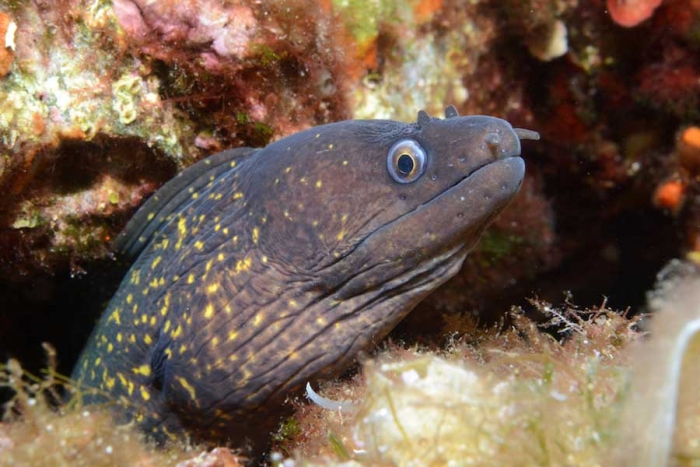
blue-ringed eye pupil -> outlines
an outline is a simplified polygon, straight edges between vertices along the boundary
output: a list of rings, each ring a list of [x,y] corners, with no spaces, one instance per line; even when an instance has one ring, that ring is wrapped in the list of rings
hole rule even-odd
[[[398,159],[397,164],[398,171],[403,174],[406,175],[410,174],[414,168],[414,163],[413,159],[410,155],[406,154],[402,154]]]

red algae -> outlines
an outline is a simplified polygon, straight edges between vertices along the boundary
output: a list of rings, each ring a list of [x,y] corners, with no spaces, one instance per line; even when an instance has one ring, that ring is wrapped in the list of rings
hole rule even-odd
[[[611,17],[618,25],[629,28],[637,25],[650,18],[656,9],[662,2],[662,0],[607,0],[607,7]]]
[[[660,31],[673,37],[688,41],[696,48],[700,43],[700,38],[697,33],[700,29],[700,0],[667,0],[653,17],[653,26]]]
[[[700,62],[696,53],[678,44],[670,44],[663,49],[663,57],[660,61],[650,63],[643,67],[637,75],[638,85],[636,93],[645,100],[653,107],[665,109],[681,117],[691,116],[697,113],[697,109],[700,99],[698,92],[700,88]]]

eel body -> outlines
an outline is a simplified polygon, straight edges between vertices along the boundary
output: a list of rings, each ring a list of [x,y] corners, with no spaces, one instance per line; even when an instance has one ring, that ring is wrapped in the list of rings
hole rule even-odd
[[[537,133],[513,128],[505,120],[484,116],[460,116],[449,106],[444,119],[433,118],[421,111],[415,124],[383,120],[352,120],[320,126],[287,137],[260,149],[244,148],[225,151],[197,163],[163,186],[137,213],[115,243],[119,251],[136,260],[102,316],[72,375],[80,385],[96,389],[85,396],[89,402],[117,401],[123,413],[160,440],[187,434],[195,439],[239,443],[245,438],[257,439],[273,426],[283,399],[309,381],[332,376],[347,368],[360,351],[378,343],[419,301],[456,273],[486,226],[517,193],[525,173],[519,139],[536,139]]]

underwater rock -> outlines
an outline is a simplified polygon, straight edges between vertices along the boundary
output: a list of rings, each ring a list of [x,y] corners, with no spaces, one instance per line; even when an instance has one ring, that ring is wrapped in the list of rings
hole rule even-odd
[[[670,113],[684,120],[692,120],[697,117],[698,113],[700,82],[700,60],[693,48],[676,43],[663,44],[663,53],[659,58],[643,65],[635,77],[638,84],[634,92],[651,107],[657,108]]]

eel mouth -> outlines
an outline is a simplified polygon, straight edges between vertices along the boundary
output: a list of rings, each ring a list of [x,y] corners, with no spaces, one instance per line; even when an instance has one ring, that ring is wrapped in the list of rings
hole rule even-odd
[[[523,181],[525,173],[525,161],[517,154],[494,160],[477,167],[458,181],[435,196],[381,228],[363,242],[375,237],[379,238],[394,229],[407,229],[423,232],[422,241],[414,238],[415,246],[411,250],[419,249],[421,244],[428,250],[434,249],[436,244],[451,244],[456,241],[469,243],[472,233],[476,237],[509,203],[517,193]]]
[[[483,171],[487,171],[490,167],[499,165],[505,162],[511,163],[517,161],[522,167],[522,173],[518,176],[516,176],[519,180],[515,187],[511,196],[515,195],[523,181],[524,173],[524,161],[521,156],[521,152],[519,146],[506,153],[501,154],[498,158],[488,161],[476,166],[469,172],[455,182],[440,193],[425,202],[422,206],[430,205],[435,201],[441,199],[454,190],[458,190],[462,187],[471,183],[471,180],[478,178]],[[501,187],[506,186],[505,192],[507,190],[507,184],[501,184]]]
[[[453,217],[459,218],[458,223],[463,225],[472,224],[485,224],[503,210],[518,191],[523,182],[525,171],[525,163],[521,155],[520,148],[516,147],[506,153],[501,154],[499,158],[492,159],[474,167],[471,171],[437,194],[383,227],[388,228],[418,214],[419,217],[424,215],[436,205],[445,206],[447,210],[456,210]]]
[[[416,257],[433,257],[445,254],[463,259],[478,241],[482,233],[491,223],[512,201],[523,183],[525,172],[525,162],[518,154],[501,159],[497,159],[478,167],[455,184],[393,223],[389,228],[408,230],[420,232],[412,241],[412,245],[404,245],[407,251],[418,252]]]
[[[506,144],[508,149],[503,148],[504,144],[502,135],[495,131],[487,133],[484,137],[484,141],[491,150],[494,158],[474,167],[472,170],[445,190],[444,193],[468,180],[474,175],[486,167],[504,160],[521,157],[521,147],[518,141],[525,140],[539,140],[540,136],[538,132],[532,130],[520,128],[511,128],[512,131],[516,138],[511,144]],[[442,193],[434,197],[439,198]],[[515,191],[519,188],[519,184]]]
[[[477,167],[464,177],[425,204],[430,204],[434,201],[447,197],[457,195],[457,191],[462,193],[458,196],[460,201],[467,201],[467,197],[473,198],[469,201],[474,201],[475,191],[481,191],[483,201],[487,204],[498,204],[497,200],[502,200],[505,204],[516,194],[522,184],[525,172],[525,162],[519,152],[488,162]]]

